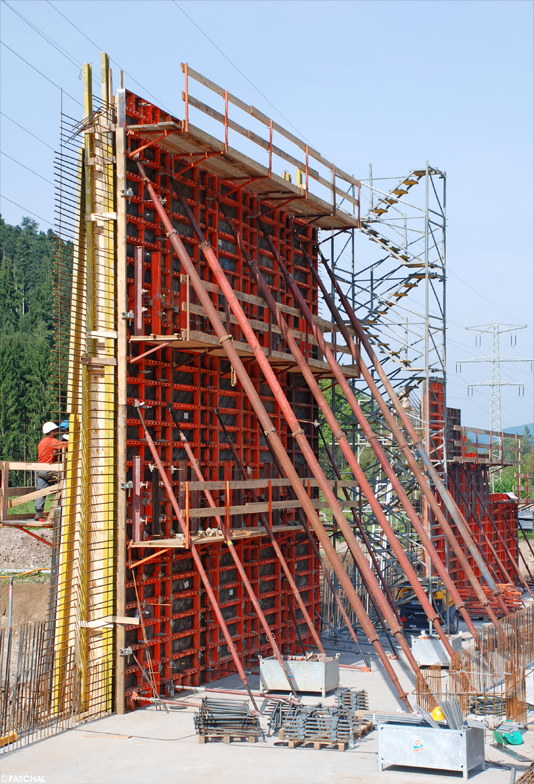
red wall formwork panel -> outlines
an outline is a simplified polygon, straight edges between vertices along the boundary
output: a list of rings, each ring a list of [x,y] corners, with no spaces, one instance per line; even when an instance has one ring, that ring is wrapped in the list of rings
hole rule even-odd
[[[513,583],[520,583],[510,558],[517,562],[518,557],[516,537],[518,528],[517,515],[518,504],[506,494],[490,494],[489,489],[489,467],[476,463],[477,452],[472,453],[473,462],[469,461],[468,453],[460,463],[457,459],[461,454],[458,444],[459,433],[452,426],[461,424],[460,410],[447,408],[447,463],[449,489],[462,513],[476,542],[486,561],[495,570],[498,583],[505,583],[505,578],[497,564],[492,547],[506,570]],[[443,461],[445,397],[443,383],[434,381],[430,385],[430,398],[429,402],[431,454],[433,460]],[[447,546],[445,537],[435,518],[431,514],[431,525],[433,542],[457,587],[472,590],[465,574],[451,548]],[[464,551],[477,578],[481,579],[480,570],[466,546]],[[458,541],[462,541],[454,523],[449,521]],[[423,406],[426,405],[423,388]]]
[[[511,558],[517,562],[518,556],[516,539],[518,527],[517,516],[517,503],[506,494],[489,494],[489,483],[488,468],[468,463],[451,463],[448,469],[449,489],[461,511],[475,541],[484,558],[495,572],[496,582],[505,583],[505,577],[500,570],[491,548],[490,543],[513,583],[519,584],[519,580],[513,566]],[[447,555],[445,538],[434,519],[433,524],[433,540],[443,562],[448,564],[448,570],[457,587],[471,590],[471,586],[450,546]],[[479,567],[465,545],[464,552],[477,578],[482,579]],[[452,529],[460,542],[463,542],[454,524],[451,520]],[[494,526],[488,516],[492,516]],[[475,515],[480,524],[476,522]]]
[[[132,480],[133,459],[139,458],[143,491],[141,502],[141,537],[167,539],[180,530],[140,427],[134,400],[143,401],[146,422],[166,469],[172,472],[173,486],[182,510],[185,505],[185,482],[195,479],[167,407],[170,403],[207,480],[241,479],[213,409],[218,409],[251,478],[277,477],[265,439],[249,402],[232,373],[229,362],[210,347],[183,341],[183,347],[161,347],[137,361],[140,356],[155,346],[154,337],[214,333],[197,302],[139,176],[135,160],[127,158],[127,187],[132,191],[127,204],[128,305],[135,317],[130,323],[128,378],[127,459],[128,480]],[[317,314],[317,289],[293,232],[297,233],[309,257],[316,263],[313,243],[316,230],[236,184],[221,181],[188,160],[168,153],[155,144],[140,151],[139,157],[175,227],[235,341],[243,341],[240,329],[232,322],[225,300],[219,295],[170,180],[186,200],[236,291],[255,296],[259,295],[221,211],[232,217],[278,302],[295,307],[267,244],[252,215],[260,214],[313,312]],[[128,628],[126,642],[145,665],[149,653],[161,694],[172,693],[172,684],[197,685],[234,672],[234,665],[188,550],[173,549],[127,572],[127,615],[136,615],[141,608],[148,645],[144,645],[141,628]],[[200,547],[201,556],[233,638],[246,666],[257,654],[270,655],[270,648],[225,545],[208,542]],[[268,538],[253,538],[235,545],[277,641],[284,652],[295,652],[298,636],[288,603],[289,588]],[[319,573],[308,540],[300,528],[276,534],[312,619],[319,607]],[[317,453],[315,402],[300,376],[285,371],[283,363],[278,366],[279,379],[308,438]],[[245,365],[301,477],[308,476],[307,467],[281,416],[279,405],[253,359],[244,357]],[[241,302],[263,346],[284,352],[280,337],[269,326],[269,311],[257,303]],[[174,119],[129,92],[126,97],[128,126]],[[290,327],[301,332],[301,348],[308,357],[317,357],[317,349],[308,341],[306,323],[295,312],[287,316]],[[148,690],[131,656],[126,667],[126,693]],[[244,504],[249,499],[244,491],[212,490],[217,506]],[[233,516],[233,528],[258,526],[259,515]],[[273,511],[273,525],[293,523],[296,510]],[[213,518],[191,518],[191,533],[216,524]],[[149,557],[154,549],[138,547],[129,551],[131,563]],[[208,506],[199,490],[190,493],[190,509]],[[299,609],[294,607],[303,641],[312,640]],[[132,541],[133,502],[129,503],[126,538]],[[144,145],[134,133],[128,133],[130,153]],[[287,499],[286,489],[274,487],[273,500]],[[135,263],[136,248],[142,248],[142,261]]]

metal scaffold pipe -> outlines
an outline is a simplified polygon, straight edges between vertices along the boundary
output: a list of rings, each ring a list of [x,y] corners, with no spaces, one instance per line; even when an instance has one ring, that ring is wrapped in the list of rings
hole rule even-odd
[[[476,631],[468,614],[465,605],[447,571],[428,534],[414,509],[362,411],[327,345],[325,355],[331,366],[336,369],[336,378],[341,381],[342,391],[346,393],[347,399],[358,421],[362,426],[369,441],[410,519],[431,561],[448,590],[474,638],[477,639]],[[356,346],[342,319],[340,314],[308,256],[304,253],[307,262],[318,284],[333,317],[347,343],[353,357],[370,389],[395,437],[401,447],[402,436],[396,423],[384,400],[366,367]],[[410,450],[405,449],[404,454],[419,484],[422,474]],[[313,322],[313,329],[318,332],[312,317],[309,313],[310,323]],[[456,539],[457,548],[467,562]],[[324,345],[324,340],[321,333],[320,338]]]
[[[269,538],[282,567],[286,578],[315,642],[321,653],[325,652],[319,636],[305,605],[285,559],[271,528],[271,522],[265,513],[260,513],[260,518],[267,532]],[[247,480],[249,477],[235,445],[231,439],[227,430],[217,409],[213,409],[224,432],[227,442],[232,452],[235,463],[243,479]],[[259,496],[254,489],[249,489],[254,502],[259,502]]]
[[[365,544],[374,568],[379,578],[392,609],[399,623],[402,624],[400,616],[386,580],[383,575],[378,562],[371,543],[363,525],[355,508],[350,505],[350,509],[359,532]],[[342,479],[341,473],[322,431],[319,425],[318,430],[326,452],[335,474],[338,480]],[[351,499],[347,488],[343,488],[344,493],[346,500],[350,503]]]
[[[394,418],[358,351],[335,305],[331,311],[339,327],[343,324],[343,334],[352,353],[359,366],[363,376],[387,423],[450,545],[482,605],[487,611],[492,622],[496,623],[497,619],[490,606],[489,601],[478,580],[437,499]],[[456,525],[494,595],[499,599],[504,612],[509,613],[483,559],[467,528],[460,511],[454,503],[431,462],[394,390],[392,385],[371,346],[350,304],[341,289],[335,277],[321,254],[322,261],[335,287],[354,329],[373,364],[394,406],[396,412],[409,434],[423,463],[442,498],[446,503],[448,511]],[[462,601],[460,600],[459,609],[476,641],[478,637]]]
[[[306,517],[302,509],[298,507],[297,511],[301,524],[310,542],[316,558],[320,566],[326,581],[330,589],[338,607],[341,615],[352,638],[356,645],[366,667],[370,668],[370,664],[358,641],[356,634],[341,600],[326,566],[308,526]],[[279,461],[269,441],[267,441],[267,445],[273,458],[273,462],[281,478],[286,478],[285,474]],[[288,486],[288,491],[291,498],[296,500],[296,495],[292,487]],[[376,605],[376,611],[378,616],[382,618]],[[396,656],[396,652],[392,645],[392,651]],[[369,593],[370,598],[374,601],[374,597]]]
[[[384,513],[367,479],[319,386],[259,270],[247,251],[240,235],[236,233],[241,249],[261,292],[304,378],[316,400],[370,506],[386,536],[429,621],[433,624],[449,655],[454,654],[451,645],[441,626],[438,615],[432,606],[411,565],[402,546]],[[264,233],[268,243],[287,282],[293,296],[321,349],[331,364],[327,354],[329,350],[297,286],[276,249],[271,238]],[[363,557],[368,566],[357,540],[347,523],[349,533],[343,532],[350,549],[359,563]],[[383,613],[394,634],[401,626],[386,601],[388,614]],[[380,589],[373,573],[369,570],[376,582],[376,586],[372,586],[373,593]],[[369,440],[376,440],[375,436],[367,433]],[[336,362],[336,367],[331,367],[334,372],[339,368]],[[343,375],[343,380],[346,386],[346,380]]]
[[[247,680],[245,672],[224,618],[222,614],[213,590],[199,554],[194,543],[190,541],[190,548],[191,554],[220,626],[239,675],[257,712],[258,710],[255,700]],[[143,417],[139,401],[134,401],[145,435],[146,441],[157,467],[177,519],[184,536],[187,536],[187,528],[180,509],[170,481],[158,454]]]
[[[203,253],[224,292],[250,346],[255,352],[257,360],[271,389],[278,400],[282,411],[293,435],[319,484],[325,498],[370,589],[377,600],[382,612],[414,672],[419,674],[419,667],[403,634],[402,626],[398,623],[358,543],[335,495],[330,487],[317,459],[262,349],[213,251],[206,241],[186,200],[182,198],[181,203],[185,213],[202,245]],[[312,392],[318,401],[325,415],[331,412],[315,380],[299,350],[294,351],[288,337],[284,335]],[[369,500],[379,514],[382,511],[376,499],[369,488]],[[360,474],[357,478],[360,484],[367,480],[356,461]],[[426,602],[425,609],[430,605],[419,583],[422,596]],[[399,543],[399,558],[405,556]],[[447,638],[442,634],[445,643]],[[416,585],[413,590],[417,593]],[[287,332],[291,335],[286,325]]]
[[[301,427],[245,315],[211,247],[207,244],[190,208],[184,198],[180,200],[186,215],[202,245],[203,254],[210,265],[243,331],[245,338],[255,353],[266,380],[278,401],[293,436],[318,482],[323,494],[372,593],[377,600],[382,612],[414,672],[419,674],[419,667],[403,634],[402,626],[398,623],[339,504]],[[287,332],[284,336],[311,390],[326,416],[333,416],[319,387],[299,349],[290,342],[292,337],[284,319],[279,322],[285,325]],[[377,515],[383,511],[369,486],[368,499]],[[359,471],[357,478],[362,486],[368,481],[356,460],[353,470]],[[430,606],[426,596],[417,580],[421,591],[420,601],[425,601],[425,610]],[[331,426],[337,429],[338,440],[344,437],[333,417]],[[399,542],[398,557],[406,559]],[[268,305],[274,301],[269,293]],[[445,645],[446,638],[442,633]],[[416,585],[413,590],[417,593]]]
[[[411,712],[407,695],[402,688],[395,672],[381,645],[375,630],[354,587],[345,571],[338,555],[331,543],[296,471],[292,464],[263,404],[233,344],[231,337],[227,332],[185,248],[157,196],[150,180],[146,175],[142,165],[138,162],[138,168],[148,192],[184,269],[215,332],[264,430],[266,439],[270,440],[295,491],[330,562],[335,570],[369,640],[375,648],[400,698]],[[254,334],[213,252],[203,243],[202,249],[225,297],[234,311],[245,334]],[[260,346],[257,341],[253,339],[253,352],[264,373],[277,391],[281,407],[286,410],[289,406],[268,363]],[[299,446],[303,449],[318,472],[322,474],[314,454],[306,440],[299,439]],[[323,474],[323,485],[329,490]],[[294,437],[301,435],[295,432]]]
[[[227,529],[220,516],[216,514],[215,518],[225,542],[228,547],[245,588],[249,596],[271,646],[274,654],[286,677],[290,689],[298,700],[298,696],[287,669],[287,664],[284,660],[273,636],[270,628],[241,561]],[[205,482],[203,474],[186,437],[173,416],[179,435],[192,467],[199,481]],[[204,489],[204,493],[210,507],[217,508],[216,504],[211,493],[208,489]],[[172,408],[168,407],[172,415]]]

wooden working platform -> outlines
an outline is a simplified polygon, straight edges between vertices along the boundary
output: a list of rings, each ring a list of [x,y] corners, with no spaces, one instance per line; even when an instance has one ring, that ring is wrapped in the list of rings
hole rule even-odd
[[[191,124],[184,131],[184,123],[171,121],[144,125],[129,125],[128,130],[137,134],[147,141],[158,139],[158,145],[172,154],[188,156],[210,155],[198,165],[218,178],[233,181],[248,180],[246,185],[247,189],[256,193],[261,199],[284,202],[284,210],[323,229],[347,229],[358,228],[359,224],[357,218],[309,192],[306,197],[305,189],[293,184],[252,159],[229,146],[225,152],[225,144]],[[164,133],[168,134],[161,138]]]
[[[190,350],[194,351],[209,350],[210,355],[215,356],[226,357],[226,353],[217,336],[190,329],[188,336],[187,334],[136,336],[130,336],[130,343],[141,342],[147,345],[152,345],[164,344],[173,348],[178,348],[183,351]],[[293,373],[301,373],[292,355],[279,351],[262,348],[263,352],[267,357],[271,365],[277,369]],[[322,361],[309,358],[307,364],[314,375],[324,378],[332,378],[333,374],[328,364]],[[254,358],[254,352],[248,343],[233,340],[233,345],[240,357],[245,358]],[[359,378],[359,368],[355,365],[340,365],[341,369],[346,378]]]
[[[130,543],[130,548],[154,548],[158,547],[184,549],[186,548],[186,543],[185,538],[173,538],[169,539],[156,539]],[[238,529],[231,529],[230,533],[230,537],[232,541],[264,537],[268,536],[267,529],[263,526]],[[224,538],[220,532],[216,532],[208,535],[201,535],[195,534],[190,536],[190,541],[197,546],[224,542]],[[295,524],[291,525],[272,525],[273,534],[291,531],[298,533],[302,531],[302,526]]]

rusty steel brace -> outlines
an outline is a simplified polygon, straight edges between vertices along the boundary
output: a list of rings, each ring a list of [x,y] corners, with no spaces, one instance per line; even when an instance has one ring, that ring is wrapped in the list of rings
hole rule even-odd
[[[521,573],[518,562],[513,557],[507,545],[497,527],[493,516],[490,510],[473,483],[472,478],[467,474],[467,479],[481,505],[482,505],[495,532],[500,540],[513,567],[517,575],[530,595],[533,596],[532,592],[525,578]],[[511,531],[507,520],[505,520],[509,531]],[[530,576],[532,576],[525,561]],[[511,578],[508,582],[512,582]]]
[[[402,622],[396,605],[386,581],[383,575],[368,537],[362,524],[356,509],[352,505],[350,507],[353,517],[362,538],[365,544],[374,567],[381,582],[385,593],[388,598],[391,607],[397,618],[398,622],[402,624]],[[318,431],[335,474],[340,481],[342,476],[338,466],[324,436],[320,426],[317,427]],[[350,495],[347,488],[343,488],[344,494],[347,501],[351,503]]]
[[[285,662],[279,649],[244,568],[231,538],[230,529],[225,526],[220,515],[215,515],[216,520],[225,542],[231,554],[240,576],[271,646],[273,653],[286,677],[290,689],[298,700],[299,699]],[[203,474],[184,433],[176,422],[180,438],[196,476],[200,482],[205,482]],[[210,491],[204,488],[204,493],[210,507],[216,508],[216,504]]]
[[[241,237],[236,231],[234,235],[239,242],[241,249],[262,294],[279,327],[286,342],[339,445],[366,497],[425,613],[435,629],[449,655],[453,655],[452,647],[441,626],[437,612],[430,602],[394,531],[384,513],[321,390],[297,344],[268,287],[244,245]],[[340,524],[349,547],[358,563],[365,562],[368,571],[365,575],[366,581],[374,594],[382,596],[384,604],[382,611],[393,633],[406,654],[415,673],[419,670],[402,632],[402,626],[397,620],[368,564],[357,540],[345,517],[343,516],[346,529]],[[328,348],[295,284],[270,238],[264,230],[264,235],[296,301],[321,349],[329,361]],[[339,506],[337,499],[331,492],[335,505]],[[396,475],[393,480],[399,484]],[[368,572],[372,577],[373,583],[368,576]],[[394,484],[394,489],[399,493],[398,489]],[[370,439],[375,437],[367,434]]]
[[[497,568],[501,571],[501,576],[505,582],[512,583],[512,579],[498,555],[484,528],[483,524],[479,519],[473,506],[462,490],[459,483],[456,479],[453,472],[449,472],[449,477],[458,495],[461,498],[469,512],[470,516],[476,524],[491,552],[495,560]],[[495,568],[491,564],[487,558],[486,560],[496,583],[499,583],[499,577]],[[469,524],[468,516],[464,514],[467,524]]]
[[[369,640],[373,645],[400,699],[406,706],[408,710],[412,710],[407,694],[402,688],[395,672],[383,649],[375,630],[355,589],[351,582],[335,549],[329,539],[299,477],[245,368],[231,340],[226,340],[222,345],[227,356],[234,368],[245,393],[254,409],[266,436],[276,450],[285,472],[334,570],[338,576],[348,598]],[[204,286],[183,244],[173,229],[171,222],[159,201],[153,187],[142,166],[137,163],[140,174],[161,221],[169,233],[172,246],[190,279],[216,335],[220,338],[226,336],[226,331],[209,295]],[[230,303],[239,307],[235,296],[213,252],[210,267],[218,272],[217,279],[221,281],[223,292]],[[318,472],[322,473],[313,452],[305,439],[299,443]],[[262,365],[262,370],[266,371],[273,384],[278,383],[268,363],[266,367]],[[240,308],[242,327],[247,334],[251,331],[246,318]],[[253,352],[260,362],[265,358],[258,343]],[[289,404],[281,391],[281,401],[286,408]],[[323,480],[321,484],[325,485],[326,480],[323,474]],[[326,482],[326,493],[329,489]]]
[[[422,462],[456,526],[489,587],[506,615],[510,613],[504,603],[501,592],[492,579],[488,569],[458,507],[429,458],[389,379],[371,346],[364,331],[346,297],[320,251],[322,262],[342,302],[350,321],[376,370],[381,381],[388,394],[396,412],[413,442]],[[490,606],[490,603],[451,528],[425,476],[417,464],[416,460],[361,357],[356,350],[352,339],[336,307],[328,295],[329,307],[375,399],[421,488],[428,502],[478,597],[494,624],[498,621]],[[317,271],[311,268],[324,294],[326,290]],[[478,640],[476,632],[473,639]],[[462,614],[466,620],[463,607]],[[472,634],[471,621],[469,627]]]
[[[180,202],[195,234],[201,243],[201,249],[242,330],[245,337],[253,351],[264,376],[279,404],[290,430],[292,436],[297,442],[323,493],[368,584],[374,594],[389,625],[415,674],[419,674],[420,670],[402,630],[390,608],[388,603],[346,518],[339,502],[329,485],[316,456],[307,439],[288,401],[238,300],[212,248],[206,241],[190,208],[185,199],[181,197]],[[452,654],[452,648],[440,626],[437,614],[431,608],[429,620],[434,613],[435,618],[434,625],[446,649]],[[319,388],[305,361],[300,367],[311,390],[316,394],[313,384]],[[417,579],[413,589],[417,593],[417,584],[420,589],[420,599],[426,611],[430,604]],[[325,414],[331,412],[319,389],[318,402],[321,406],[321,396],[326,407]],[[357,463],[355,463],[361,474],[358,478],[362,484],[367,481]],[[399,557],[406,558],[399,543]],[[299,352],[292,349],[293,355],[298,362]],[[311,501],[306,493],[307,502],[311,505]],[[370,504],[373,496],[370,490]],[[290,346],[288,336],[284,335]]]
[[[331,312],[345,339],[354,359],[360,368],[362,374],[379,406],[380,410],[404,455],[429,504],[475,591],[476,595],[489,612],[492,622],[497,620],[489,606],[489,602],[478,580],[450,526],[444,515],[438,502],[399,428],[360,355],[345,325],[339,312],[327,292],[315,268],[311,266],[312,271],[320,286]],[[477,645],[478,645],[478,636],[461,598],[456,596],[455,603],[462,615]],[[338,292],[351,318],[352,323],[358,323],[355,315],[339,287]],[[453,597],[457,592],[448,574],[444,581],[447,588]],[[382,373],[381,378],[386,387],[390,387],[394,396],[395,393],[381,365],[380,366]],[[332,280],[337,284],[335,279],[327,268]],[[401,418],[405,413],[402,408]],[[398,405],[401,409],[400,403],[397,398]],[[439,574],[439,568],[435,562]]]
[[[272,530],[269,519],[264,513],[260,513],[260,518],[266,530],[286,577],[305,620],[318,648],[321,653],[325,653],[324,649],[319,636],[305,605],[285,559]],[[217,409],[215,407],[214,411],[222,428],[233,455],[237,467],[243,479],[247,480],[249,477],[238,453],[237,449],[230,436],[225,426]],[[259,498],[257,493],[254,489],[249,489],[254,502],[258,502]]]
[[[247,680],[245,672],[223,616],[203,565],[195,544],[190,542],[190,551],[213,608],[240,677],[247,691],[256,711],[259,711]],[[185,537],[186,534],[186,526],[170,481],[166,473],[155,446],[146,426],[141,409],[141,403],[137,400],[133,403],[137,410],[145,435],[147,443],[158,469],[179,524]]]
[[[337,604],[343,619],[352,638],[358,649],[366,668],[370,671],[370,663],[366,655],[361,647],[356,634],[339,595],[336,589],[315,541],[309,529],[306,516],[301,508],[297,508],[297,512],[300,520],[301,525],[310,542],[316,558]],[[281,478],[286,478],[279,460],[269,441],[267,443],[275,466]],[[382,618],[376,601],[369,591],[369,595],[378,616]],[[287,488],[291,498],[296,500],[296,495],[291,485]],[[397,651],[392,647],[393,652],[396,657]],[[386,630],[386,635],[390,640]]]

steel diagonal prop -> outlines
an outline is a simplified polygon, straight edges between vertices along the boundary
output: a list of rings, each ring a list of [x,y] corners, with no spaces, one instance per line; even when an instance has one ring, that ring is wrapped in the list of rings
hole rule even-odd
[[[332,271],[319,251],[322,262],[338,294],[352,325],[388,394],[396,412],[415,446],[417,452],[435,487],[445,504],[448,512],[461,534],[463,539],[492,593],[497,599],[505,615],[509,614],[501,593],[492,578],[481,554],[469,531],[464,519],[453,498],[443,483],[430,459],[379,360],[372,348],[362,327]],[[359,363],[362,374],[420,486],[446,537],[468,578],[479,600],[491,619],[495,624],[497,619],[490,606],[489,601],[450,526],[426,478],[418,465],[416,460],[361,357]],[[357,353],[349,333],[343,323],[344,331],[349,337],[347,344],[356,358]],[[334,305],[333,315],[337,310],[338,324],[341,330],[342,318]],[[475,639],[479,639],[469,620],[468,626]],[[462,614],[467,623],[465,607],[461,602]],[[321,280],[316,271],[316,279]]]
[[[189,256],[158,199],[151,182],[145,173],[142,166],[138,161],[138,168],[148,192],[184,269],[188,275],[198,297],[244,390],[252,405],[264,430],[266,438],[270,440],[281,461],[283,468],[317,535],[329,560],[337,574],[348,598],[356,613],[369,640],[373,645],[401,699],[411,712],[411,708],[407,695],[402,688],[393,668],[383,649],[373,626],[354,587],[344,569],[340,559],[329,539],[298,475],[288,456],[267,412],[230,338],[227,334],[220,318]],[[203,245],[203,252],[209,257],[211,270],[219,272],[216,278],[234,311],[236,306],[243,320],[244,333],[251,331],[229,284],[212,250],[209,254],[207,246]],[[261,361],[265,356],[256,340],[254,350],[254,355],[274,385],[278,384],[268,363],[266,369]],[[316,465],[316,471],[322,474],[312,450],[305,439],[299,441],[299,445]],[[289,406],[281,389],[279,395],[281,403],[284,407]],[[326,492],[330,491],[323,474],[322,486],[326,483]]]
[[[258,710],[237,651],[222,614],[213,590],[194,542],[190,542],[190,551],[213,608],[238,672],[256,711]],[[184,520],[171,484],[146,425],[141,409],[141,403],[137,400],[133,403],[137,410],[145,435],[146,441],[157,467],[183,534],[187,535],[186,525]]]

